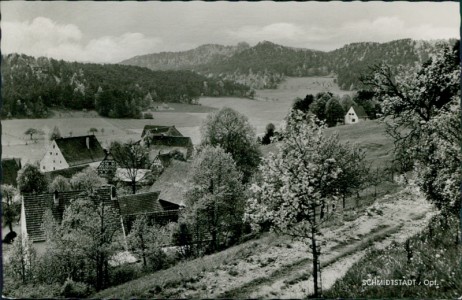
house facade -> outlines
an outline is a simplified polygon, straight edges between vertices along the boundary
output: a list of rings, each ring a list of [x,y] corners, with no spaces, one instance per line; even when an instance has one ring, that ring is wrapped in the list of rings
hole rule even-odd
[[[368,119],[368,117],[363,108],[363,107],[356,105],[354,105],[350,107],[350,108],[347,112],[344,119],[345,124],[355,124]]]
[[[109,152],[105,151],[105,157],[98,166],[97,169],[98,175],[109,180],[112,180],[116,173],[117,168],[117,164],[112,156]]]
[[[87,136],[69,137],[56,139],[52,141],[48,147],[44,156],[40,162],[40,170],[43,172],[47,172],[85,165],[88,165],[97,167],[105,157],[104,151],[99,142],[94,135],[89,135]]]

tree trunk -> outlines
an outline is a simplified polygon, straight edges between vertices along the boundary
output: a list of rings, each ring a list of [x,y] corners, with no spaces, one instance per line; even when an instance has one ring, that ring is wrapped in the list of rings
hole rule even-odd
[[[9,220],[8,225],[10,232],[13,232],[13,228],[11,220],[10,222]]]
[[[135,194],[136,194],[136,181],[133,180],[132,183],[132,193]]]
[[[314,295],[313,293],[314,298],[318,298],[319,297],[318,288],[319,290],[318,283],[318,253],[316,247],[316,239],[315,230],[313,227],[312,232],[311,238],[312,246],[311,244],[312,249],[313,263],[313,271],[312,273],[313,277],[314,291]]]
[[[342,206],[344,210],[346,206],[346,204],[345,193],[344,195],[343,193],[342,198]]]

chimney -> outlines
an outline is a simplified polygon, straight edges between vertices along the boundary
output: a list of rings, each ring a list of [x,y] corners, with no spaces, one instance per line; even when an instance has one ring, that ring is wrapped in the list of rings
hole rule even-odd
[[[88,135],[86,138],[86,145],[87,149],[90,149],[90,138]]]
[[[59,201],[58,192],[56,189],[55,192],[53,194],[53,198],[54,204],[56,207],[59,206]]]

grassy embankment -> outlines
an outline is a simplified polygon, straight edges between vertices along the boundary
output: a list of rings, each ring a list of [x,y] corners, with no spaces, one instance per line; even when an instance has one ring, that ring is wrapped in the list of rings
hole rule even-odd
[[[385,249],[371,251],[362,259],[352,266],[341,280],[336,282],[330,290],[324,293],[324,297],[331,298],[428,298],[455,299],[462,296],[462,245],[457,243],[459,220],[452,218],[446,225],[441,216],[436,216],[425,230],[413,237],[403,244],[394,243]],[[398,279],[405,279],[413,281],[411,285],[367,285],[367,281],[363,286],[363,280],[369,280],[379,279],[389,280]]]

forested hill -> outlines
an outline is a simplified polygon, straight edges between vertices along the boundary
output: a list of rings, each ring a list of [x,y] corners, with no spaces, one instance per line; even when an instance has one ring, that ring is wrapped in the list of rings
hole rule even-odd
[[[192,69],[196,66],[206,64],[215,61],[220,61],[250,47],[247,43],[241,43],[236,46],[226,46],[215,44],[209,44],[203,45],[191,50],[179,52],[164,52],[138,56],[129,59],[121,62],[121,64],[145,67],[154,70],[177,70]]]
[[[195,103],[201,95],[212,96],[250,96],[251,92],[249,87],[229,81],[209,78],[187,70],[179,71],[154,71],[141,67],[111,64],[102,65],[97,64],[69,62],[41,57],[37,58],[25,55],[10,54],[2,57],[2,117],[47,117],[50,108],[56,107],[74,109],[96,109],[100,115],[111,117],[140,117],[142,110],[150,106],[154,102],[170,102]]]
[[[175,64],[177,69],[189,69],[197,71],[203,74],[210,74],[243,83],[255,88],[273,88],[286,76],[315,76],[336,75],[341,89],[353,89],[359,86],[359,78],[372,64],[382,62],[394,65],[413,65],[424,62],[431,53],[435,51],[434,42],[416,41],[409,39],[403,39],[385,43],[378,43],[366,42],[349,44],[341,48],[328,52],[306,49],[286,47],[265,41],[251,47],[242,47],[239,51],[229,52],[225,55],[210,55],[210,59],[205,62],[199,59],[193,59],[190,64]],[[154,69],[170,68],[168,64],[164,64],[156,54],[142,56],[127,60],[122,63],[148,67]],[[169,53],[170,60],[174,60],[175,54]],[[176,55],[184,58],[184,51]],[[190,54],[196,53],[192,49]],[[194,50],[199,52],[200,47]]]

